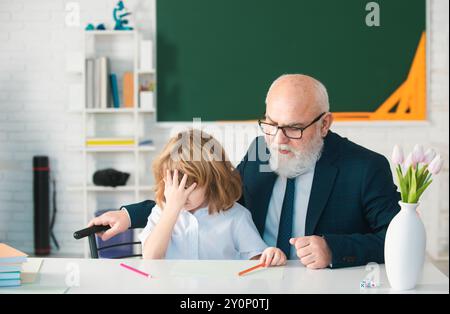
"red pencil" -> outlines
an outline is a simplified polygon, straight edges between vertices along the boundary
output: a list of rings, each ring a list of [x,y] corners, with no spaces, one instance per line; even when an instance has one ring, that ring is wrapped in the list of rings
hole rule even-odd
[[[265,267],[265,263],[260,263],[262,264],[259,264],[255,266],[245,270],[238,273],[239,276],[242,276],[250,272],[262,267]]]
[[[151,279],[151,275],[147,273],[141,271],[130,266],[123,263],[120,263],[120,267],[121,266],[136,273],[146,277],[148,278],[150,277]]]

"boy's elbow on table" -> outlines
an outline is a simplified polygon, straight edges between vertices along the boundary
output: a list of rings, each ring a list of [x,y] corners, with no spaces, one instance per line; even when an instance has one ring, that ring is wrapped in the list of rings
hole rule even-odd
[[[156,252],[150,251],[146,250],[148,251],[144,251],[142,257],[143,255],[143,259],[148,260],[164,259],[165,257],[165,256]]]

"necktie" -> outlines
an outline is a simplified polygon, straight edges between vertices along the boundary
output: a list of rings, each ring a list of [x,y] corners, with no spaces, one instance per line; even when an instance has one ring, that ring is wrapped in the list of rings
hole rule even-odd
[[[290,257],[290,246],[289,241],[291,237],[292,233],[293,217],[294,204],[295,186],[295,178],[287,180],[286,188],[280,218],[279,227],[277,241],[277,247],[283,251],[286,255],[287,259],[291,258]]]

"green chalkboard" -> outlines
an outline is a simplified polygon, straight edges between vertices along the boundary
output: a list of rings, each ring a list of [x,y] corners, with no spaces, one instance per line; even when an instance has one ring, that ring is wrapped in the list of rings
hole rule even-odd
[[[157,79],[158,121],[189,121],[196,116],[205,121],[232,120],[252,120],[260,118],[264,112],[264,101],[267,90],[273,80],[283,73],[302,73],[311,75],[322,81],[329,90],[332,112],[371,112],[377,109],[396,89],[406,79],[421,36],[426,27],[426,0],[377,0],[380,7],[380,27],[368,27],[366,23],[366,5],[371,1],[357,0],[189,0],[157,0]]]

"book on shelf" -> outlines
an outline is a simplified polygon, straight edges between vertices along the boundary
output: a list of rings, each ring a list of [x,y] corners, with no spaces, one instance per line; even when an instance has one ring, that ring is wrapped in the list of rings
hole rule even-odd
[[[89,147],[95,147],[114,146],[134,146],[136,142],[133,138],[90,138],[86,140],[86,146]]]
[[[134,106],[134,77],[133,72],[127,72],[124,74],[123,81],[123,103],[125,108],[133,108]]]
[[[100,109],[104,109],[112,107],[111,104],[110,90],[109,71],[109,65],[108,58],[104,57],[100,57],[99,59],[100,67],[99,79],[100,83],[100,92],[99,90],[100,98]]]
[[[94,59],[90,58],[86,60],[86,76],[85,81],[86,87],[85,85],[86,108],[90,109],[94,108],[94,81],[95,83],[94,75],[95,71],[94,70]]]
[[[139,141],[138,145],[141,146],[152,146],[153,144],[153,140],[149,139],[146,139]]]
[[[117,76],[115,73],[111,73],[110,76],[111,93],[113,106],[115,108],[120,108],[120,103],[118,87],[118,83]]]
[[[94,59],[94,108],[101,108],[100,103],[101,79],[101,74],[100,76],[101,68],[101,63],[99,58],[95,58],[97,59]]]
[[[86,109],[104,109],[113,107],[112,101],[111,88],[111,84],[109,74],[109,61],[107,57],[100,57],[96,58],[90,58],[86,59]]]

